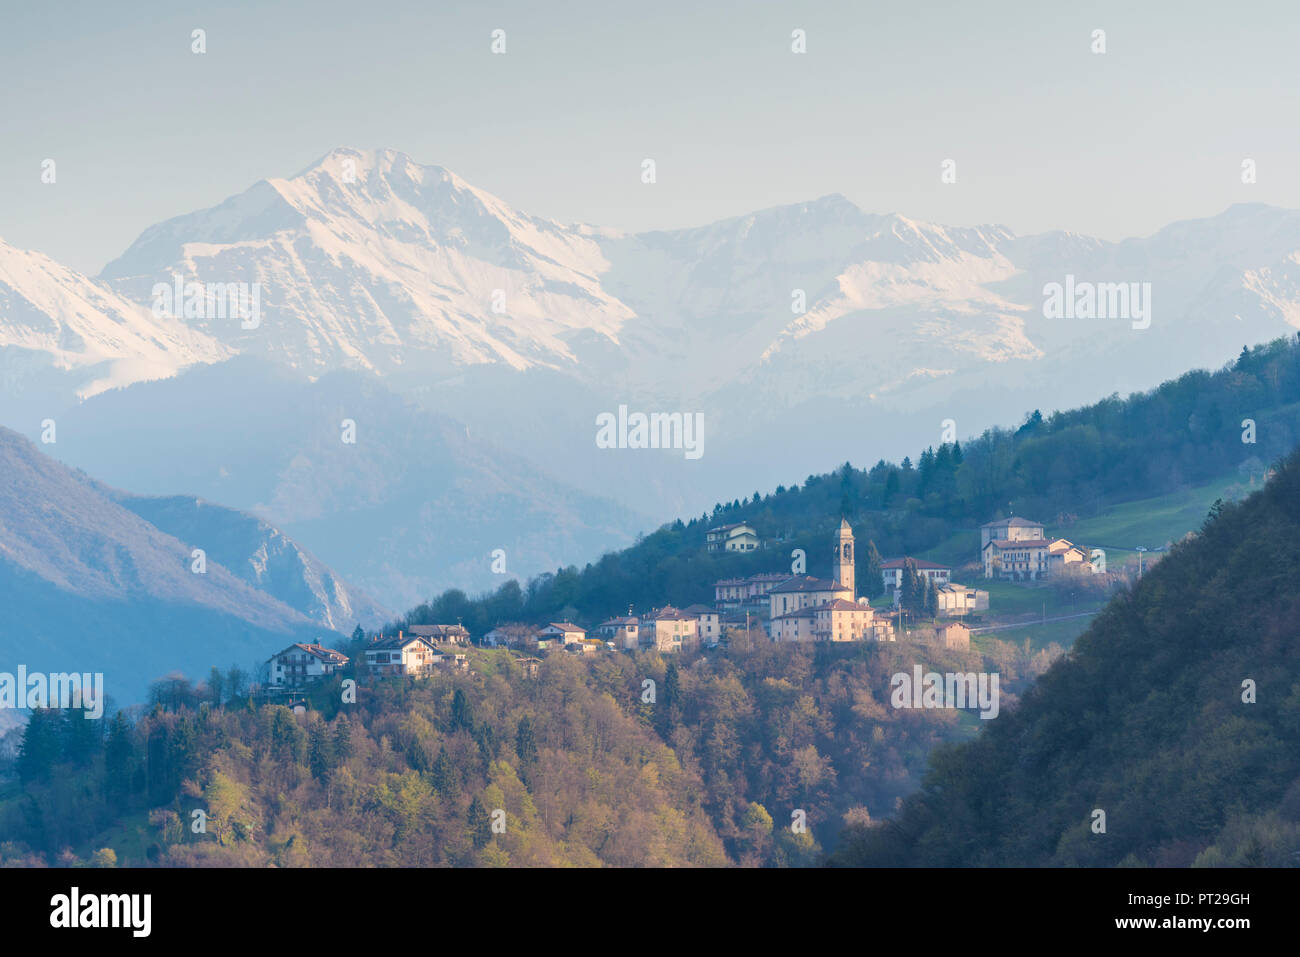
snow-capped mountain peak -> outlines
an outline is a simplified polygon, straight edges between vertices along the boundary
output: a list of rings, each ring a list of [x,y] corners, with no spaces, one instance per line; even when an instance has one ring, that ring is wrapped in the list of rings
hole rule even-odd
[[[216,362],[232,354],[230,350],[200,331],[168,317],[155,316],[152,311],[38,252],[19,249],[0,240],[0,368],[6,381],[17,385],[49,367],[65,376],[78,399],[140,381],[168,377],[190,364]]]
[[[611,407],[634,398],[711,408],[719,421],[748,420],[755,404],[775,413],[817,400],[914,403],[918,390],[938,402],[948,389],[978,389],[987,377],[1018,391],[1063,381],[1093,383],[1080,402],[1123,380],[1128,387],[1214,360],[1228,341],[1257,341],[1300,324],[1300,212],[1249,204],[1232,207],[1217,216],[1172,224],[1150,237],[1114,243],[1064,231],[1019,237],[1002,225],[953,226],[864,211],[840,193],[764,209],[697,227],[636,233],[535,217],[444,168],[417,162],[399,150],[334,149],[292,176],[262,180],[216,206],[156,224],[104,269],[98,284],[66,277],[31,278],[30,267],[9,266],[9,279],[26,269],[29,302],[47,281],[114,304],[84,339],[124,334],[115,313],[145,324],[152,291],[158,283],[244,284],[258,288],[260,314],[252,324],[201,315],[148,327],[132,339],[135,352],[177,366],[238,351],[315,374],[348,367],[379,373],[396,389],[423,394],[438,383],[491,381],[495,390],[520,371],[555,376]],[[1048,317],[1044,289],[1075,283],[1150,287],[1151,321]],[[50,330],[73,324],[53,303],[1,314],[9,340],[63,359],[66,349]],[[547,400],[529,392],[485,407]],[[470,398],[458,414],[471,418],[479,405]]]
[[[423,362],[443,371],[462,365],[501,363],[514,368],[571,366],[576,360],[566,339],[578,331],[614,340],[631,311],[601,289],[598,277],[608,266],[591,231],[528,216],[440,167],[419,165],[398,151],[336,149],[290,179],[269,179],[213,208],[171,220],[148,231],[102,274],[115,288],[138,299],[161,277],[179,272],[186,280],[259,283],[263,318],[254,330],[234,324],[199,323],[203,330],[243,352],[270,356],[308,370],[355,366],[398,375]]]

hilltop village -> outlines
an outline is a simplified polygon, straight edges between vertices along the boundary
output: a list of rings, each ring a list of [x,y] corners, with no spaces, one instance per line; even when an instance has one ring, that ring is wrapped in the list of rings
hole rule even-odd
[[[693,648],[714,649],[735,634],[762,630],[772,642],[895,642],[908,609],[920,609],[933,623],[933,632],[947,648],[969,648],[971,629],[966,622],[990,610],[989,592],[952,581],[952,567],[904,556],[879,563],[885,601],[874,606],[857,592],[855,538],[847,519],[842,519],[834,538],[830,579],[786,572],[764,572],[715,582],[713,604],[663,605],[639,614],[613,617],[587,627],[566,620],[535,623],[501,622],[478,638],[479,645],[515,649],[527,672],[535,672],[543,656],[557,652],[588,654],[650,650],[671,653]],[[1037,582],[1060,576],[1069,570],[1091,571],[1086,551],[1063,538],[1047,538],[1043,524],[1013,516],[981,525],[978,566],[989,581]],[[426,675],[440,669],[466,669],[471,635],[459,624],[410,625],[394,634],[372,636],[363,646],[360,672],[375,677]],[[267,683],[273,688],[298,688],[330,676],[350,662],[347,654],[321,645],[297,643],[274,655],[267,664]],[[752,552],[765,546],[752,526],[740,522],[708,530],[705,550],[717,552]]]

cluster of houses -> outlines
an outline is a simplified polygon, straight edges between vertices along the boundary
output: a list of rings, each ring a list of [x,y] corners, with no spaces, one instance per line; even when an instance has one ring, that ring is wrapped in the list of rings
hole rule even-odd
[[[988,522],[981,526],[980,559],[984,578],[991,580],[1030,582],[1058,578],[1072,567],[1085,571],[1093,570],[1084,549],[1063,538],[1046,538],[1043,524],[1014,516],[1010,518]],[[881,564],[886,591],[897,596],[901,588],[905,562],[912,562],[922,577],[936,586],[939,602],[938,612],[941,617],[961,617],[988,609],[988,592],[951,582],[951,567],[919,559],[899,558]]]
[[[530,656],[519,659],[534,674],[542,655],[557,651],[579,654],[647,649],[670,653],[693,647],[715,648],[730,629],[764,628],[772,641],[895,641],[895,611],[878,610],[856,594],[854,536],[846,519],[836,533],[831,579],[771,571],[714,583],[714,605],[694,604],[681,609],[668,604],[641,615],[628,614],[603,621],[590,631],[569,621],[548,622],[539,627],[516,623],[498,625],[481,638],[485,646],[519,648]],[[981,525],[980,557],[986,579],[1034,582],[1056,576],[1066,567],[1088,562],[1084,551],[1063,538],[1046,539],[1042,524],[1015,517]],[[378,676],[422,676],[440,669],[465,669],[469,633],[460,625],[413,625],[395,636],[376,636],[364,649],[366,672]],[[936,590],[938,618],[949,619],[935,630],[947,647],[968,648],[970,631],[960,620],[989,610],[989,592],[953,582],[950,566],[904,556],[881,563],[882,585],[898,606],[907,562]],[[348,663],[348,656],[317,644],[295,644],[270,659],[269,682],[278,687],[296,687],[326,677]],[[705,537],[707,550],[746,552],[762,547],[753,527],[740,523],[710,529]]]
[[[614,617],[600,623],[590,633],[569,622],[550,623],[538,630],[519,626],[501,626],[484,635],[484,644],[534,648],[542,652],[558,648],[583,654],[609,648],[628,651],[653,648],[661,652],[674,652],[690,647],[717,647],[728,630],[763,627],[773,641],[895,641],[892,616],[873,608],[856,594],[854,537],[848,522],[842,520],[834,545],[833,578],[825,579],[787,573],[762,573],[745,578],[722,579],[714,585],[714,605],[695,604],[682,608],[668,605],[643,614]],[[705,546],[716,550],[747,551],[759,546],[751,527],[743,524],[723,526],[708,531]]]
[[[463,649],[469,642],[469,632],[459,625],[412,626],[394,636],[374,636],[364,650],[366,673],[377,676],[424,676],[438,669],[464,670],[469,666]],[[295,643],[272,657],[268,663],[268,679],[271,686],[277,688],[298,688],[330,676],[349,663],[349,657],[341,652],[313,643]]]
[[[698,604],[681,609],[668,605],[642,616],[630,615],[607,619],[589,632],[577,625],[567,622],[549,623],[538,630],[518,625],[497,627],[483,636],[484,645],[502,647],[521,647],[543,653],[559,649],[576,653],[593,653],[611,648],[628,651],[652,647],[662,652],[672,652],[699,644],[715,648],[721,637],[721,617],[718,610]]]

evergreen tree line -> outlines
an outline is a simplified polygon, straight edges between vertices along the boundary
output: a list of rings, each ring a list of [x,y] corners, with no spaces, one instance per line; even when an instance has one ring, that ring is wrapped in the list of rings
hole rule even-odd
[[[665,525],[635,545],[580,568],[571,566],[537,576],[523,585],[514,579],[477,598],[455,588],[416,608],[391,626],[460,621],[477,636],[501,622],[571,619],[588,626],[633,607],[645,609],[670,602],[680,606],[713,600],[712,583],[721,578],[789,569],[791,550],[802,547],[809,557],[809,574],[829,576],[833,542],[842,515],[850,520],[858,539],[871,545],[860,551],[855,575],[864,594],[878,594],[880,555],[902,556],[930,549],[959,532],[1008,514],[1088,517],[1106,505],[1164,494],[1214,479],[1250,460],[1266,464],[1281,458],[1300,442],[1300,336],[1249,348],[1218,372],[1192,371],[1153,390],[1124,398],[1115,395],[1084,408],[1046,415],[1034,409],[1015,430],[994,428],[967,442],[944,442],[898,464],[882,460],[862,470],[847,462],[833,473],[808,476],[803,483],[715,505],[711,513]],[[705,534],[710,527],[744,521],[772,546],[747,554],[705,552]]]
[[[920,791],[906,799],[896,819],[879,826],[852,826],[835,859],[842,864],[880,866],[1295,866],[1300,849],[1300,694],[1294,664],[1300,648],[1300,599],[1294,585],[1300,570],[1300,457],[1297,450],[1263,489],[1239,504],[1216,503],[1200,532],[1180,543],[1133,588],[1121,593],[1011,711],[1004,711],[975,741],[936,750]]]

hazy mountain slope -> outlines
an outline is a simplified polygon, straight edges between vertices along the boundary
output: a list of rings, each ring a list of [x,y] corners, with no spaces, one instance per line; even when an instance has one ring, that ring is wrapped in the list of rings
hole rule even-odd
[[[1185,865],[1193,862],[1292,865],[1300,844],[1300,697],[1293,664],[1300,649],[1300,602],[1293,584],[1300,571],[1300,453],[1295,453],[1262,491],[1208,519],[1199,536],[1175,547],[1130,594],[1114,599],[1064,659],[1044,675],[1016,709],[989,723],[980,739],[937,757],[920,794],[907,802],[896,822],[854,834],[842,860],[854,864],[973,865]],[[1105,834],[1091,830],[1097,809],[1105,811]],[[1244,701],[1247,681],[1255,692]]]
[[[251,515],[190,496],[148,497],[117,493],[114,500],[149,521],[155,527],[192,546],[203,548],[209,560],[215,561],[245,581],[327,628],[348,633],[358,624],[373,629],[392,616],[362,591],[348,585],[326,566],[273,526]]]
[[[236,662],[245,668],[293,640],[311,640],[323,630],[289,606],[247,584],[212,560],[203,575],[191,571],[191,548],[117,503],[103,486],[41,454],[30,442],[10,430],[0,429],[0,605],[5,611],[0,634],[0,657],[12,667],[22,664],[33,670],[104,671],[109,692],[123,703],[140,699],[147,681],[175,669],[204,674],[210,665]]]
[[[772,466],[791,459],[825,469],[842,459],[903,454],[938,438],[941,421],[951,418],[963,436],[1037,406],[1048,412],[1147,387],[1196,367],[1214,367],[1238,348],[1287,333],[1298,321],[1294,264],[1300,245],[1300,214],[1258,206],[1234,206],[1219,216],[1174,225],[1150,238],[1111,243],[1064,233],[1018,238],[1002,227],[954,228],[862,213],[841,197],[769,210],[700,228],[605,241],[613,267],[605,282],[639,315],[621,333],[629,348],[647,336],[643,368],[654,369],[653,352],[664,349],[681,378],[661,369],[658,384],[676,384],[710,421],[714,453],[731,467],[733,486],[740,472],[773,483],[797,477]],[[1044,286],[1071,278],[1083,283],[1151,283],[1149,326],[1143,317],[1057,319],[1044,315]],[[670,346],[651,336],[658,325],[673,332]],[[806,312],[793,313],[795,290],[806,295]],[[768,443],[780,435],[779,456]]]
[[[646,520],[607,499],[581,494],[570,488],[575,466],[558,455],[538,467],[507,450],[484,443],[462,424],[426,411],[389,391],[370,374],[337,372],[315,382],[277,366],[248,358],[224,364],[194,369],[174,379],[96,398],[64,414],[55,451],[64,460],[137,494],[168,495],[180,489],[259,515],[391,609],[406,608],[445,587],[484,588],[504,580],[492,571],[492,550],[504,549],[509,574],[526,574],[588,559],[606,549],[628,543]],[[342,420],[356,423],[356,444],[343,443]]]

